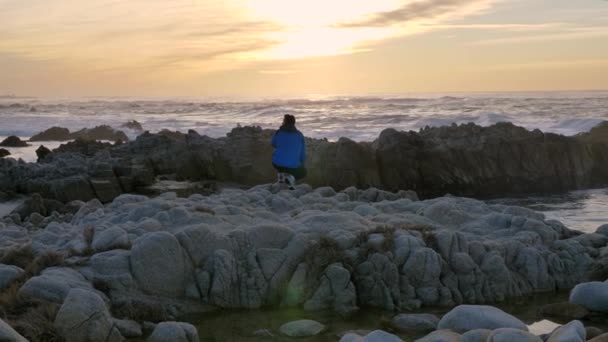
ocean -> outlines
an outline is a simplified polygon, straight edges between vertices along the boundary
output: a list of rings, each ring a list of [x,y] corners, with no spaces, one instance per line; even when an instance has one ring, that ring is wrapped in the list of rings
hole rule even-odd
[[[0,136],[15,135],[26,138],[52,126],[61,126],[73,130],[104,124],[116,127],[129,120],[138,120],[146,130],[154,132],[164,129],[183,131],[193,129],[201,134],[216,137],[222,136],[236,125],[257,125],[267,128],[278,127],[284,114],[296,115],[298,126],[307,136],[332,140],[345,137],[358,141],[370,141],[375,139],[383,129],[390,127],[400,130],[417,130],[423,127],[473,122],[485,126],[500,122],[509,121],[527,128],[569,135],[587,131],[603,120],[608,120],[608,92],[497,93],[455,94],[418,94],[406,96],[348,97],[342,96],[301,98],[297,99],[250,99],[246,100],[189,98],[58,98],[53,99],[35,98],[0,98]],[[126,132],[134,137],[136,132]]]
[[[296,115],[298,128],[307,136],[332,140],[347,137],[356,141],[373,141],[385,127],[400,130],[418,130],[426,126],[439,126],[472,122],[484,126],[507,121],[527,128],[568,135],[574,135],[589,130],[600,122],[608,119],[608,92],[590,92],[473,93],[469,94],[419,94],[372,96],[315,96],[293,99],[138,98],[97,97],[93,98],[42,98],[0,97],[0,140],[12,134],[25,139],[52,126],[66,127],[72,131],[104,124],[124,130],[133,139],[139,133],[119,127],[128,120],[138,120],[146,131],[156,132],[165,129],[185,132],[192,129],[203,135],[220,138],[237,125],[255,125],[267,128],[278,128],[284,114]],[[526,206],[546,213],[548,217],[560,220],[569,227],[589,232],[601,224],[608,223],[608,190],[591,190],[551,196],[532,196],[525,198],[499,200],[503,203]],[[35,162],[35,150],[41,143],[52,149],[59,146],[61,142],[40,142],[26,148],[9,148],[13,157]]]

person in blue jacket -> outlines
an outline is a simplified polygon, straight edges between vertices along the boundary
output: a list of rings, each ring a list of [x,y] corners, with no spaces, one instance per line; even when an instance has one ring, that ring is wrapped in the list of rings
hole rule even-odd
[[[305,166],[306,152],[305,140],[303,135],[295,126],[295,116],[287,114],[284,117],[282,126],[273,135],[271,143],[274,148],[274,152],[272,158],[272,163],[279,174],[279,182],[284,182],[288,184],[290,189],[294,189],[296,180],[305,177],[307,173]]]

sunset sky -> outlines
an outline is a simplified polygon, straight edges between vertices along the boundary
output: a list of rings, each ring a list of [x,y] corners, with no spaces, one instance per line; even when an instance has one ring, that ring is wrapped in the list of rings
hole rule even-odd
[[[315,94],[362,94],[383,93],[608,89],[608,1],[603,0],[198,0],[0,0],[0,94],[51,96],[292,96]]]

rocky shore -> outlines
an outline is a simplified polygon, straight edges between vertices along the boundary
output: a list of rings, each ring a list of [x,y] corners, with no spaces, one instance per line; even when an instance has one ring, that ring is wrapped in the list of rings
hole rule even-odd
[[[336,142],[308,139],[308,179],[291,192],[274,183],[275,172],[269,162],[272,151],[269,141],[273,131],[252,127],[237,127],[224,138],[214,139],[191,132],[142,133],[135,141],[111,143],[77,139],[51,151],[40,148],[38,164],[0,157],[0,199],[22,194],[28,197],[10,214],[0,219],[0,341],[121,341],[127,339],[154,341],[199,341],[199,330],[184,320],[191,315],[219,310],[297,308],[306,312],[333,312],[346,320],[361,310],[383,310],[392,318],[372,331],[342,331],[330,336],[325,321],[297,320],[254,332],[258,338],[322,336],[325,340],[356,341],[603,341],[602,330],[590,326],[608,319],[608,225],[600,226],[594,234],[582,234],[527,208],[488,203],[454,195],[481,197],[533,192],[553,192],[607,185],[608,168],[608,125],[604,124],[581,136],[568,137],[527,130],[506,123],[484,128],[470,124],[408,132],[385,130],[375,142],[359,143],[344,138]],[[537,294],[571,290],[569,301],[538,308],[541,316],[560,320],[564,325],[542,336],[534,335],[520,319],[490,305]],[[416,311],[439,307],[452,310],[441,316]]]
[[[169,323],[185,315],[218,309],[248,309],[280,307],[298,307],[308,311],[334,311],[346,318],[361,309],[376,308],[399,314],[422,307],[455,307],[463,312],[441,318],[396,316],[391,324],[393,337],[378,337],[350,333],[343,336],[342,341],[400,341],[398,335],[408,329],[439,330],[421,341],[502,341],[515,336],[523,341],[538,341],[520,321],[495,308],[483,307],[489,313],[481,315],[480,308],[458,305],[495,303],[531,294],[574,288],[570,302],[588,311],[577,319],[587,318],[590,312],[608,312],[608,283],[594,282],[575,286],[586,280],[606,279],[608,228],[601,226],[595,234],[581,234],[536,212],[519,207],[487,204],[477,200],[450,196],[422,201],[411,190],[392,193],[373,188],[361,190],[351,187],[338,192],[329,187],[314,188],[300,184],[294,192],[275,185],[260,185],[247,190],[225,189],[208,197],[197,194],[182,199],[169,192],[152,199],[141,195],[122,194],[106,205],[94,198],[87,202],[73,201],[63,205],[34,196],[26,206],[30,213],[7,215],[0,224],[0,300],[6,323],[0,326],[0,336],[25,336],[31,340],[41,340],[37,333],[54,334],[69,341],[120,341],[127,337],[149,336],[149,341],[167,341],[166,336],[181,336],[174,341],[198,341],[196,328],[186,323]],[[581,322],[574,322],[553,333],[548,341],[585,341],[586,333]],[[284,328],[300,335],[324,330],[308,321],[302,329],[299,324]],[[29,330],[33,316],[46,329]],[[485,337],[463,339],[466,334]],[[563,334],[577,339],[559,339]]]
[[[508,123],[502,123],[483,128],[472,124],[424,129],[419,132],[401,132],[387,128],[375,141],[358,143],[344,138],[336,142],[308,138],[308,176],[306,181],[314,187],[329,186],[339,190],[352,186],[363,189],[373,187],[390,191],[413,189],[422,198],[431,198],[447,194],[481,198],[533,193],[553,193],[579,189],[608,186],[608,124],[601,124],[587,133],[572,137],[527,130]],[[104,204],[122,193],[127,193],[153,185],[157,176],[180,181],[212,181],[236,183],[247,186],[272,182],[276,176],[270,162],[272,149],[269,143],[273,131],[252,127],[236,127],[224,138],[215,139],[199,135],[192,130],[186,134],[164,131],[155,134],[143,133],[133,141],[113,145],[94,141],[78,140],[63,145],[52,153],[44,153],[37,164],[23,163],[9,159],[0,159],[0,191],[12,193],[41,193],[43,197],[62,201],[100,199]]]

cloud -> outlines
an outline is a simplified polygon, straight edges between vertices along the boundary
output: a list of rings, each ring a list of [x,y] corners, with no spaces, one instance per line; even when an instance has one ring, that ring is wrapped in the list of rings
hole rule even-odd
[[[363,19],[340,23],[336,27],[350,28],[357,27],[381,27],[406,23],[412,21],[434,19],[447,15],[465,11],[470,11],[484,9],[488,7],[492,1],[484,0],[419,0],[421,1],[409,2],[394,10],[376,13],[370,15]]]
[[[171,74],[189,75],[239,68],[261,62],[358,53],[373,48],[373,44],[397,37],[438,29],[444,18],[457,18],[487,8],[497,0],[380,0],[356,2],[349,0],[309,0],[295,3],[282,0],[176,0],[172,1],[148,0],[92,0],[84,1],[75,6],[72,0],[41,1],[0,0],[4,4],[0,8],[0,53],[10,53],[26,61],[37,62],[52,62],[61,67],[76,70],[86,76],[89,72],[120,73],[134,70],[141,74],[157,74],[160,79]],[[395,25],[404,21],[415,21],[413,25]]]
[[[521,35],[500,38],[490,39],[485,39],[472,42],[471,45],[494,45],[509,44],[532,43],[568,40],[588,39],[608,36],[608,27],[572,27],[570,28],[564,28],[551,32],[541,34]]]

